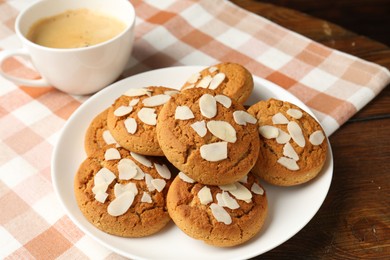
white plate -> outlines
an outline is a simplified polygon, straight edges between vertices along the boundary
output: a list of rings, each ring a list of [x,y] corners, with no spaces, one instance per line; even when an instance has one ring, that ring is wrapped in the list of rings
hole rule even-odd
[[[126,257],[134,259],[225,259],[247,259],[266,252],[281,244],[293,236],[309,222],[321,206],[327,194],[331,182],[333,170],[333,160],[330,148],[329,150],[328,159],[320,175],[309,183],[296,187],[277,187],[264,184],[268,196],[269,206],[269,212],[264,227],[256,237],[243,245],[231,248],[216,248],[189,237],[179,230],[172,222],[159,233],[145,238],[122,238],[106,234],[93,226],[84,218],[77,205],[73,191],[73,182],[74,176],[80,164],[86,157],[84,150],[84,134],[90,122],[95,116],[113,103],[115,99],[130,88],[138,88],[153,85],[160,85],[173,88],[179,88],[189,76],[203,68],[198,66],[185,66],[160,69],[139,74],[122,80],[102,90],[90,98],[75,111],[65,125],[54,150],[52,161],[52,178],[55,190],[71,220],[84,232],[115,252]],[[294,103],[313,115],[307,106],[294,96],[282,88],[263,79],[254,76],[255,86],[254,91],[247,104],[252,104],[261,99],[267,99],[272,97]]]

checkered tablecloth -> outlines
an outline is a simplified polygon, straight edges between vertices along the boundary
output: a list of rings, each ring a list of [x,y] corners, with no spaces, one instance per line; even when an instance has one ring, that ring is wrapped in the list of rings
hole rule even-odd
[[[137,73],[157,68],[182,65],[209,65],[224,61],[238,62],[246,67],[255,75],[276,83],[294,94],[310,107],[330,134],[378,94],[390,82],[390,72],[384,68],[349,55],[333,50],[279,26],[263,18],[241,9],[227,1],[221,0],[173,0],[137,1],[133,0],[137,15],[136,38],[133,53],[123,77],[127,77]],[[65,214],[53,190],[50,174],[50,161],[52,152],[61,129],[68,118],[77,107],[88,98],[71,96],[51,88],[33,88],[16,85],[0,77],[0,259],[48,259],[121,258],[82,233]],[[0,50],[22,47],[13,30],[16,15],[31,1],[12,0],[0,2]],[[12,58],[4,64],[3,69],[11,74],[29,78],[38,78],[39,74],[26,62],[18,58]]]

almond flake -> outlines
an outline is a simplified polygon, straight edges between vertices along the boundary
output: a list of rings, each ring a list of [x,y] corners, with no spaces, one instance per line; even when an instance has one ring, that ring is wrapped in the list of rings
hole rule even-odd
[[[164,94],[167,95],[172,96],[177,94],[180,93],[178,90],[168,90],[164,91]]]
[[[122,106],[118,107],[114,112],[114,115],[118,117],[126,115],[132,112],[133,108],[132,106]]]
[[[104,156],[104,160],[108,161],[109,160],[120,159],[120,154],[119,154],[119,158],[115,158],[118,156],[115,151],[112,151],[115,150],[119,153],[116,149],[114,148],[108,148],[105,152]],[[117,143],[116,147],[120,147]],[[105,140],[106,144],[108,143]],[[115,140],[114,141],[116,144]],[[109,150],[112,149],[113,149],[113,150]]]
[[[214,66],[212,66],[208,68],[209,73],[213,73],[219,70],[218,69],[218,68]]]
[[[235,209],[239,208],[240,207],[236,200],[230,196],[228,192],[224,191],[222,193],[222,198],[224,202],[224,203],[226,206],[227,207],[234,210]]]
[[[106,168],[101,168],[96,174],[94,177],[94,185],[98,185],[104,183],[102,184],[107,184],[107,186],[116,178],[115,174],[113,172]]]
[[[198,121],[190,125],[193,129],[200,137],[204,137],[207,133],[207,131],[206,124],[204,120],[200,121]]]
[[[216,117],[217,111],[216,101],[214,97],[215,96],[213,96],[209,94],[204,94],[200,97],[199,102],[200,110],[202,115],[207,118],[213,118],[215,115]]]
[[[155,190],[156,189],[155,187],[152,183],[153,177],[149,174],[145,173],[145,182],[149,191],[151,192]]]
[[[156,125],[157,121],[157,114],[154,112],[156,112],[154,108],[141,108],[143,109],[139,110],[138,115],[139,119],[144,123],[148,125]]]
[[[134,180],[143,180],[145,175],[145,174],[138,165],[135,165],[136,169],[137,169],[137,173],[136,176],[133,177]]]
[[[187,83],[193,84],[197,82],[199,80],[200,76],[201,76],[199,72],[197,73],[192,74],[188,80],[187,79]]]
[[[248,175],[246,175],[242,177],[239,181],[239,182],[243,183],[247,183],[248,179]]]
[[[108,196],[108,194],[104,192],[100,192],[94,195],[96,196],[94,197],[95,199],[96,200],[102,203],[104,203],[106,200]]]
[[[232,220],[230,216],[226,210],[222,207],[215,203],[212,203],[210,206],[212,213],[215,218],[218,222],[222,222],[227,225],[231,224],[232,222]]]
[[[279,129],[276,127],[268,125],[264,125],[259,127],[259,131],[260,135],[267,139],[277,138],[279,134]]]
[[[225,80],[226,75],[223,73],[219,73],[215,75],[212,79],[210,83],[209,88],[214,90],[219,87],[221,83]]]
[[[171,177],[171,173],[169,169],[165,164],[161,165],[160,164],[154,163],[154,165],[158,173],[162,178],[166,179],[170,179]]]
[[[224,207],[226,206],[224,201],[222,197],[222,193],[217,193],[216,195],[217,203],[219,206]]]
[[[227,142],[216,142],[218,143],[206,144],[201,146],[200,149],[200,153],[202,158],[208,161],[214,162],[222,160],[227,158]]]
[[[127,212],[127,211],[133,203],[135,195],[130,191],[125,191],[125,192],[120,195],[120,196],[115,198],[108,206],[107,209],[108,213],[112,216],[118,216],[122,215]]]
[[[128,133],[133,134],[137,131],[137,123],[135,119],[133,118],[127,118],[124,122],[125,127]]]
[[[114,148],[110,148],[106,150],[104,156],[106,161],[110,160],[114,160],[121,159],[121,156],[118,150]]]
[[[99,184],[94,184],[94,186],[92,188],[92,192],[96,195],[100,193],[106,193],[107,189],[109,185],[110,184],[104,183],[97,183]]]
[[[118,143],[116,141],[111,134],[109,130],[105,130],[102,135],[103,139],[104,140],[106,144],[114,144]]]
[[[228,97],[224,95],[223,95],[220,94],[215,96],[215,100],[226,108],[230,108],[230,107],[232,103],[231,99]]]
[[[287,112],[287,114],[296,119],[300,119],[301,118],[303,114],[302,111],[301,111],[297,109],[288,109]]]
[[[123,166],[120,166],[127,170],[123,170],[122,174],[123,175],[119,174],[119,179],[123,179],[127,180],[129,179],[140,180],[144,179],[144,173],[140,167],[132,160],[127,158],[125,158],[126,160],[120,164],[123,164]],[[127,169],[128,168],[135,168],[136,174],[133,173],[134,169]]]
[[[127,191],[129,191],[136,195],[138,194],[138,190],[136,184],[131,182],[130,182],[126,184],[124,184],[116,183],[114,186],[114,193],[115,197],[118,197],[123,193]]]
[[[129,105],[130,106],[136,106],[134,105],[138,104],[139,100],[138,98],[136,99],[134,99],[130,100]]]
[[[280,129],[278,129],[279,134],[278,135],[276,138],[276,142],[279,144],[284,144],[290,141],[291,137],[291,136],[282,130]]]
[[[164,188],[166,185],[166,181],[163,179],[153,179],[152,178],[151,183],[158,192],[161,192]]]
[[[188,183],[195,183],[195,181],[182,172],[178,172],[180,173],[178,175],[181,180]]]
[[[287,157],[295,160],[296,161],[300,160],[298,155],[290,143],[286,143],[283,148],[283,155]]]
[[[119,175],[119,179],[122,180],[128,180],[134,178],[137,174],[137,168],[135,163],[131,160],[127,158],[124,158],[120,160],[117,167],[118,169]]]
[[[303,135],[301,127],[294,121],[290,121],[287,126],[287,128],[291,137],[298,146],[303,147],[305,146],[305,139]]]
[[[261,195],[265,194],[264,193],[264,189],[256,183],[252,183],[254,184],[251,187],[251,191],[256,194]]]
[[[186,86],[183,88],[183,90],[195,88],[195,84],[191,84]]]
[[[175,112],[175,116],[174,114],[175,119],[182,120],[186,120],[194,118],[194,114],[193,113],[189,107],[184,105],[185,106],[177,106]]]
[[[151,161],[144,156],[134,152],[130,152],[131,156],[137,161],[143,165],[147,167],[152,168],[153,166]]]
[[[289,120],[281,113],[280,112],[276,114],[272,117],[272,120],[273,124],[288,124]]]
[[[134,89],[129,89],[123,94],[126,96],[134,97],[137,96],[150,95],[151,91],[147,89],[141,88],[135,88],[137,89],[132,88]]]
[[[319,145],[324,141],[325,137],[325,136],[321,130],[318,130],[314,132],[310,135],[309,140],[312,145]]]
[[[151,197],[150,194],[144,191],[142,196],[141,198],[141,202],[146,203],[151,203],[153,202]]]
[[[216,121],[212,120],[212,121],[207,122],[207,127],[210,132],[215,136],[219,138],[224,141],[230,142],[231,143],[235,143],[237,139],[236,136],[236,131],[232,125],[225,121]]]
[[[211,202],[213,201],[212,195],[210,189],[206,186],[205,186],[201,189],[200,189],[197,195],[201,203],[201,204],[206,205]]]
[[[257,120],[257,119],[250,114],[245,111],[240,110],[238,111],[233,112],[233,117],[235,121],[238,125],[244,125],[244,127],[247,123],[256,124]]]
[[[237,189],[229,191],[236,199],[242,200],[247,201],[245,200],[250,200],[252,197],[252,193],[243,185],[238,182],[235,183]]]
[[[298,170],[299,170],[299,167],[295,160],[290,158],[284,157],[282,157],[278,159],[277,162],[282,165],[288,169],[293,171]]]
[[[208,88],[209,85],[212,79],[213,78],[209,75],[206,76],[200,80],[198,84],[197,83],[196,87],[200,88],[198,87],[203,88]]]
[[[160,94],[146,98],[142,101],[144,105],[144,106],[149,107],[153,107],[162,105],[169,101],[169,100],[171,97],[170,95]]]
[[[229,191],[237,189],[236,185],[234,184],[236,183],[229,183],[231,184],[221,185],[217,186],[222,190],[225,191]]]

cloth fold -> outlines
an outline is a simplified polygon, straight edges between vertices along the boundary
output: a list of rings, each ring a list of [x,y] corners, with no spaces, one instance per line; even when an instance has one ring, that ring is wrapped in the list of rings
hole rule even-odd
[[[386,68],[329,48],[282,27],[264,18],[246,11],[225,0],[203,0],[197,1],[185,0],[149,1],[132,0],[136,10],[137,17],[135,46],[123,78],[148,70],[179,65],[210,65],[223,61],[239,62],[256,76],[264,78],[284,88],[296,96],[311,108],[326,130],[329,136],[390,83],[390,73]],[[60,131],[66,121],[75,109],[89,97],[70,96],[53,88],[33,88],[17,86],[0,77],[0,258],[121,258],[82,233],[66,216],[55,196],[50,177],[50,157]],[[0,49],[17,48],[21,45],[12,29],[17,15],[26,4],[23,0],[0,2]],[[3,69],[14,75],[36,78],[40,75],[22,59],[8,59]]]

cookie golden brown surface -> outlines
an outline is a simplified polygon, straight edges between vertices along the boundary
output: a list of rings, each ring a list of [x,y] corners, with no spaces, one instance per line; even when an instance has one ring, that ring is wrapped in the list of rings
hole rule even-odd
[[[252,74],[244,67],[238,63],[225,62],[208,67],[198,73],[196,73],[190,77],[184,85],[183,84],[182,90],[195,87],[206,88],[214,90],[219,94],[223,94],[232,98],[243,104],[249,97],[252,92],[254,85]]]
[[[317,176],[323,167],[326,161],[328,146],[324,131],[318,122],[309,114],[297,106],[291,103],[274,99],[264,101],[260,101],[249,108],[248,112],[255,116],[258,120],[261,143],[260,148],[260,154],[255,166],[252,171],[263,179],[272,184],[283,186],[289,186],[301,184],[309,181]]]
[[[107,109],[97,115],[90,124],[86,132],[85,136],[84,145],[87,156],[89,156],[95,153],[105,146],[111,144],[115,144],[117,143],[111,134],[107,127],[107,115],[108,109]]]
[[[174,175],[169,171],[164,161],[129,153],[128,151],[122,148],[115,148],[115,144],[104,148],[94,154],[94,156],[86,158],[79,168],[74,180],[74,190],[77,203],[81,211],[88,221],[101,230],[107,233],[124,237],[144,237],[155,233],[162,229],[170,220],[166,205],[166,195]]]
[[[107,116],[107,125],[112,135],[122,147],[134,152],[145,155],[156,156],[162,156],[164,155],[157,140],[156,133],[156,124],[158,115],[164,103],[168,101],[172,94],[176,93],[179,91],[159,86],[150,86],[150,87],[139,89],[130,89],[116,100],[113,105],[109,108]]]
[[[268,212],[268,207],[266,193],[253,174],[249,174],[239,182],[234,183],[224,186],[209,186],[194,182],[180,172],[173,182],[169,190],[167,198],[167,205],[170,216],[177,226],[185,233],[191,237],[201,240],[211,245],[221,247],[229,247],[238,245],[247,241],[258,234],[264,223]]]
[[[157,126],[157,137],[162,150],[169,161],[177,168],[198,182],[211,185],[221,185],[235,182],[248,173],[254,165],[258,157],[259,149],[259,139],[256,119],[247,113],[242,104],[224,95],[218,95],[212,90],[201,88],[193,88],[184,91],[172,97],[163,107],[159,115]]]

